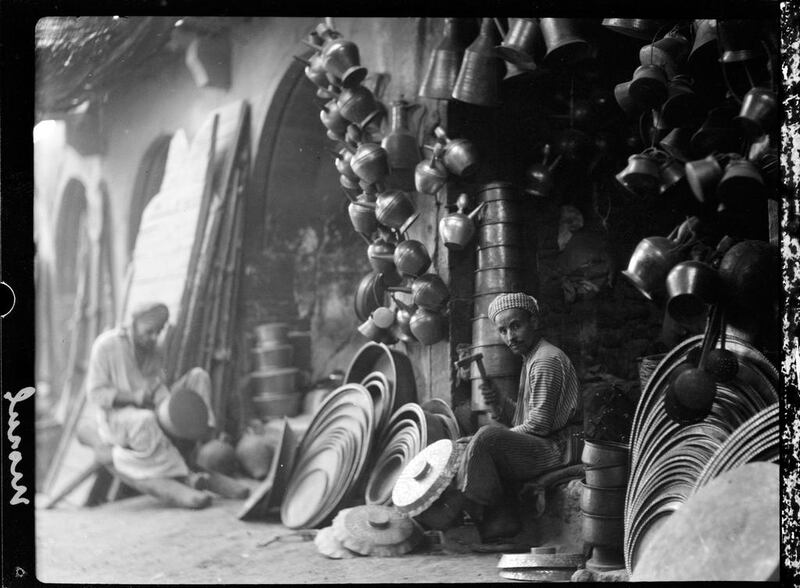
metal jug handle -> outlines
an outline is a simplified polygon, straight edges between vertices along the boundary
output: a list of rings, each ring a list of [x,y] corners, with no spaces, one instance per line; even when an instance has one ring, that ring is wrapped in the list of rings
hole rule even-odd
[[[508,32],[503,30],[502,24],[498,18],[493,16],[493,20],[500,34],[501,38],[503,42],[507,36]]]

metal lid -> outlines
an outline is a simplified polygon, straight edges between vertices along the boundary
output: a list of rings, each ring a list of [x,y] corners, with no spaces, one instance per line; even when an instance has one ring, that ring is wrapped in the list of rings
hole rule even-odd
[[[513,568],[568,568],[575,569],[584,564],[585,559],[582,553],[534,553],[532,549],[532,553],[510,554],[503,554],[498,562],[497,567],[502,569]]]
[[[366,505],[341,510],[333,521],[332,528],[334,536],[348,549],[363,555],[390,556],[401,555],[410,551],[421,541],[422,533],[408,515],[392,507],[377,505]]]
[[[442,439],[425,448],[406,465],[396,481],[392,494],[392,502],[402,511],[413,517],[428,509],[442,493],[455,475],[463,448],[448,439]]]

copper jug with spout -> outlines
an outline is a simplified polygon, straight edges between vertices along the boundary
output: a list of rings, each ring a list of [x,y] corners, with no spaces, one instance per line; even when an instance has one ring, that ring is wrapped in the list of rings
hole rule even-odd
[[[479,35],[465,51],[460,70],[451,96],[460,101],[480,106],[497,106],[499,99],[499,85],[506,72],[505,62],[496,55],[494,48],[499,42],[492,18],[483,18]]]
[[[470,213],[466,215],[465,211],[469,204],[469,200],[466,194],[461,194],[457,200],[458,211],[443,217],[439,223],[439,230],[443,244],[449,249],[455,251],[462,250],[471,240],[476,232],[474,219],[487,203],[483,202]]]
[[[414,186],[414,169],[421,159],[420,150],[416,136],[410,130],[408,120],[408,114],[420,105],[411,104],[401,99],[393,102],[391,108],[391,131],[382,139],[381,146],[387,151],[392,186],[405,190],[412,190]]]
[[[431,158],[424,160],[418,164],[415,169],[415,187],[418,192],[435,196],[446,183],[448,178],[448,172],[441,160],[444,150],[444,145],[437,142],[433,148]]]

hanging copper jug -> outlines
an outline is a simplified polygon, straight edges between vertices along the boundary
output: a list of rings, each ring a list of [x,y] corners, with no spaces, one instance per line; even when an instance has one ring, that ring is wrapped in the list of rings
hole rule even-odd
[[[394,334],[398,339],[407,343],[412,343],[418,341],[410,329],[410,322],[413,315],[416,310],[416,306],[412,305],[408,305],[399,300],[393,295],[391,296],[396,304],[394,330]]]
[[[669,33],[661,39],[640,49],[639,56],[641,65],[657,65],[664,69],[668,79],[672,79],[686,60],[689,54],[690,48],[690,44],[687,38],[678,33]]]
[[[466,194],[461,194],[457,200],[458,212],[449,214],[441,219],[439,223],[439,231],[443,244],[449,249],[455,251],[462,250],[468,244],[475,234],[475,229],[474,218],[487,203],[482,203],[471,212],[466,215],[465,210],[469,204],[469,200]]]
[[[739,126],[745,136],[751,140],[755,139],[771,131],[776,126],[778,118],[778,102],[776,94],[771,89],[762,87],[754,87],[747,92],[742,103],[739,114],[733,119]]]
[[[393,257],[396,268],[403,276],[417,277],[425,273],[429,268],[431,264],[431,259],[429,253],[422,242],[415,240],[404,240],[397,244],[395,248]]]
[[[538,46],[544,45],[538,20],[533,18],[510,18],[509,22],[508,31],[504,34],[502,43],[494,48],[501,58],[519,68],[531,70],[536,67],[534,55]],[[501,34],[503,34],[498,21],[495,21]]]
[[[629,89],[630,94],[633,99],[645,108],[657,108],[667,99],[667,78],[665,70],[657,65],[647,65],[640,65],[635,71]]]
[[[326,71],[322,64],[321,57],[318,53],[314,53],[307,60],[297,56],[293,56],[295,60],[305,65],[304,72],[307,78],[313,83],[321,89],[327,89],[329,85],[329,81],[326,74]]]
[[[367,74],[367,69],[361,66],[358,48],[356,44],[338,36],[327,41],[323,46],[321,51],[322,63],[327,72],[340,79],[342,87],[355,87],[363,81]]]
[[[465,51],[461,67],[452,94],[453,98],[471,104],[490,107],[498,104],[499,96],[499,84],[506,72],[505,62],[496,55],[494,48],[498,43],[496,28],[491,18],[483,18],[479,35]]]
[[[435,196],[446,183],[448,175],[447,170],[441,160],[444,151],[444,147],[441,143],[437,142],[432,151],[431,159],[420,162],[415,169],[415,187],[418,192]]]
[[[661,108],[661,118],[666,128],[684,127],[689,126],[704,113],[703,106],[699,97],[693,88],[693,81],[685,75],[678,74],[671,79],[668,85],[668,96]]]
[[[443,37],[431,54],[426,72],[419,90],[419,96],[433,99],[450,100],[460,68],[466,44],[462,42],[456,30],[457,18],[445,18]]]
[[[571,66],[591,57],[593,49],[589,42],[580,36],[576,19],[554,18],[541,18],[540,23],[541,32],[547,49],[543,62],[547,67],[554,68],[560,66]]]
[[[447,171],[457,176],[464,177],[468,177],[474,174],[477,170],[479,166],[478,152],[474,144],[470,140],[462,138],[450,139],[442,128],[438,126],[433,130],[435,134],[444,147],[442,157],[442,161]]]
[[[367,249],[367,254],[370,264],[376,273],[394,273],[396,269],[394,258],[395,245],[382,238],[379,238],[369,245]]]
[[[391,129],[388,135],[382,140],[381,145],[387,152],[389,165],[392,170],[403,169],[412,169],[421,161],[420,149],[418,145],[416,136],[410,131],[408,121],[408,113],[420,105],[410,104],[403,99],[392,102],[391,109]]]
[[[562,155],[558,155],[552,163],[548,164],[551,148],[549,144],[546,144],[543,151],[543,157],[542,162],[533,164],[526,169],[525,175],[526,181],[524,189],[525,192],[536,197],[544,198],[549,197],[554,186],[553,173],[554,170],[561,160]]]
[[[703,62],[708,62],[710,57],[716,59],[718,55],[717,34],[717,24],[715,19],[699,19],[694,21],[693,27],[694,31],[694,38],[691,50],[688,57],[689,66],[696,70]]]
[[[690,152],[690,141],[693,131],[691,128],[679,128],[674,129],[659,142],[659,146],[671,156],[683,162],[688,161]]]
[[[320,112],[320,120],[327,129],[338,136],[342,136],[346,132],[349,121],[342,116],[336,100],[331,100],[323,106]]]
[[[341,115],[349,121],[360,126],[368,116],[378,111],[378,105],[374,96],[370,90],[362,85],[359,85],[352,88],[345,88],[338,97],[337,101]]]
[[[376,217],[379,223],[403,233],[415,222],[419,215],[419,212],[415,210],[414,204],[405,192],[398,190],[388,190],[378,195],[376,205]]]
[[[690,141],[691,149],[694,155],[701,157],[714,152],[734,152],[741,146],[740,135],[732,120],[736,113],[735,106],[729,103],[725,103],[709,111],[706,119],[701,126],[693,135]]]
[[[418,307],[410,320],[410,330],[412,334],[418,341],[424,345],[432,345],[445,338],[447,334],[448,321],[440,312],[428,309],[424,307]]]

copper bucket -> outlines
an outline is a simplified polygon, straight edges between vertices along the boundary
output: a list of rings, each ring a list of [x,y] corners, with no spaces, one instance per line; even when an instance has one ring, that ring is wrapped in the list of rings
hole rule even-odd
[[[717,199],[723,203],[741,202],[750,199],[758,200],[765,198],[765,187],[763,177],[754,163],[746,159],[734,159],[729,162],[724,171],[722,178],[717,186],[716,193]]]
[[[456,31],[457,18],[445,18],[443,37],[431,54],[425,76],[419,90],[419,96],[432,99],[447,100],[451,98],[459,72],[466,44],[462,43]]]
[[[671,269],[666,278],[667,304],[667,311],[672,319],[682,324],[690,324],[700,319],[706,314],[707,306],[718,302],[721,289],[721,280],[717,272],[711,265],[700,261],[688,260],[677,264]]]
[[[486,247],[478,248],[477,255],[477,268],[482,269],[510,267],[522,268],[525,264],[525,253],[522,247],[507,245],[497,245]]]
[[[724,174],[719,162],[718,156],[710,155],[705,158],[685,163],[686,176],[693,193],[699,202],[703,203],[714,199],[716,187]]]
[[[481,187],[478,192],[478,198],[479,202],[490,202],[496,200],[516,200],[519,196],[512,183],[506,182],[492,182]]]
[[[717,32],[720,48],[722,52],[720,60],[723,64],[745,61],[758,57],[763,53],[759,35],[758,22],[750,19],[717,20]]]
[[[359,85],[352,88],[347,88],[343,90],[337,99],[337,101],[341,115],[349,121],[358,125],[379,108],[374,96],[370,90],[362,85]]]
[[[634,72],[629,91],[632,98],[638,103],[646,108],[655,108],[660,106],[667,98],[667,78],[665,70],[661,67],[657,65],[640,65]]]
[[[478,247],[482,248],[501,245],[522,246],[523,242],[523,225],[515,223],[494,223],[490,224],[480,224],[478,231]]]
[[[475,270],[475,293],[480,294],[510,292],[514,292],[522,290],[524,285],[524,277],[521,268],[517,267],[512,267],[508,268],[488,268]]]
[[[504,343],[498,332],[497,328],[488,316],[484,315],[480,315],[472,318],[472,342],[474,346],[491,345],[500,345]]]
[[[573,65],[592,56],[592,47],[584,38],[580,36],[576,20],[563,18],[542,18],[540,22],[541,31],[547,50],[543,60],[545,65],[552,67]]]
[[[483,18],[480,34],[465,51],[460,70],[453,90],[452,97],[458,100],[475,105],[491,107],[498,104],[499,92],[499,84],[506,72],[506,66],[502,59],[496,56],[494,48],[498,43],[495,26],[491,18]]]
[[[683,36],[679,34],[668,34],[656,42],[641,48],[639,53],[640,63],[643,65],[658,65],[664,69],[668,80],[675,76],[680,66],[684,63],[688,56],[691,47],[689,41]]]
[[[688,77],[681,75],[675,75],[668,84],[668,97],[661,108],[661,119],[667,128],[684,127],[700,116],[703,111],[700,99],[693,89],[692,82]]]

